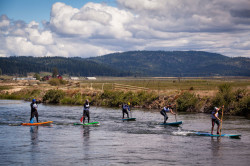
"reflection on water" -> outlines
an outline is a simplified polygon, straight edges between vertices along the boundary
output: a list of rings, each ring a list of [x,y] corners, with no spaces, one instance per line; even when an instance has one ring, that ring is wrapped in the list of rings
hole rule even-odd
[[[39,119],[42,121],[54,121],[52,127],[44,126],[20,126],[14,125],[10,126],[7,124],[18,124],[28,121],[30,112],[29,103],[21,101],[9,103],[8,100],[0,100],[0,105],[1,109],[0,114],[0,163],[4,165],[58,165],[62,166],[71,165],[238,165],[247,165],[250,161],[249,157],[250,139],[250,121],[244,118],[239,117],[234,119],[227,118],[223,123],[223,132],[230,134],[242,134],[242,139],[236,139],[208,137],[194,136],[193,133],[198,131],[209,132],[211,128],[210,115],[204,114],[192,114],[178,115],[177,119],[183,121],[182,127],[163,126],[157,124],[163,121],[159,111],[153,111],[133,110],[133,116],[137,121],[125,122],[121,120],[122,114],[121,109],[102,108],[90,109],[91,120],[101,122],[101,126],[74,126],[73,123],[79,122],[82,112],[82,106],[71,106],[39,105]],[[175,116],[170,115],[168,121],[172,122],[176,121]]]
[[[38,143],[38,127],[40,126],[31,126],[30,128],[31,142],[32,145],[37,145]]]
[[[83,137],[84,139],[88,139],[90,135],[90,133],[89,126],[82,126],[83,130]]]
[[[31,152],[30,155],[31,155],[30,160],[31,160],[30,163],[36,163],[37,160],[40,160],[38,156],[37,158],[39,150],[39,148],[38,143],[39,145],[38,134],[38,127],[40,126],[30,126],[30,130],[31,144],[30,149],[31,147],[30,152]]]
[[[218,137],[214,138],[216,137],[211,137],[211,151],[213,158],[220,158],[221,156],[220,149],[221,143],[220,145],[221,140],[221,137]]]

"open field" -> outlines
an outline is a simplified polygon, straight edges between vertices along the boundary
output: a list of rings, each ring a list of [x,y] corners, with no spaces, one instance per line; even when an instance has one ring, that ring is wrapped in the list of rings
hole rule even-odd
[[[82,89],[105,90],[111,90],[132,91],[136,91],[140,90],[145,91],[153,91],[160,95],[169,95],[177,93],[181,91],[188,91],[190,90],[197,94],[201,96],[213,96],[218,90],[218,86],[226,83],[231,85],[233,89],[243,89],[250,90],[250,77],[210,77],[194,78],[190,77],[186,78],[168,77],[146,77],[142,78],[130,77],[97,77],[97,80],[83,80],[75,81],[69,80],[67,84],[65,85],[56,86],[57,88],[62,89]],[[8,78],[9,80],[0,81],[0,90],[3,91],[15,92],[25,88],[31,88],[50,89],[56,87],[50,85],[46,82],[34,81],[12,81],[10,76],[8,77],[5,76],[4,79]]]
[[[235,89],[239,88],[249,90],[250,88],[250,78],[225,77],[209,78],[211,77],[203,78],[181,78],[169,77],[161,78],[157,77],[137,78],[130,77],[120,78],[103,78],[101,77],[96,80],[87,80],[79,81],[80,87],[85,88],[90,88],[104,90],[117,89],[126,90],[135,90],[138,86],[137,90],[154,91],[158,93],[159,95],[171,94],[182,91],[186,91],[191,90],[196,93],[202,96],[206,95],[213,96],[217,91],[219,85],[227,83],[231,85]],[[123,84],[126,88],[122,88]],[[118,89],[116,84],[119,84]],[[128,87],[131,86],[131,88]]]

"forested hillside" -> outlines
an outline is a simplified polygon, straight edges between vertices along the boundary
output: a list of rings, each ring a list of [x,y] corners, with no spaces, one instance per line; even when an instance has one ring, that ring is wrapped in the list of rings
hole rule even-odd
[[[250,76],[250,58],[245,58],[241,57],[233,58],[214,53],[195,51],[141,51],[129,51],[131,52],[115,53],[102,56],[89,58],[81,58],[77,57],[73,58],[55,57],[0,57],[0,69],[2,74],[13,75],[25,75],[29,72],[52,72],[53,68],[57,68],[60,74],[68,74],[74,76],[159,76],[166,77],[173,76],[177,77],[182,76],[182,77],[217,76]]]
[[[52,72],[54,68],[58,68],[59,74],[67,74],[75,76],[126,76],[129,74],[119,71],[120,70],[115,70],[107,66],[90,61],[80,58],[75,58],[53,57],[11,57],[5,58],[1,57],[0,60],[0,69],[2,70],[2,74],[11,75],[21,75],[25,76],[26,74],[30,72],[34,72],[38,73],[43,71],[44,72]]]
[[[129,51],[131,52],[115,53],[106,55],[98,57],[88,58],[98,63],[104,64],[117,69],[123,70],[130,71],[137,75],[150,76],[209,76],[221,75],[222,76],[250,76],[250,58],[232,58],[224,56],[219,54],[197,51],[158,51]]]

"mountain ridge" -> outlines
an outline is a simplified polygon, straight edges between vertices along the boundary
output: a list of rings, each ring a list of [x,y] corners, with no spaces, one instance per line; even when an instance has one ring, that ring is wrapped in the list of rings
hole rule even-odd
[[[44,71],[51,72],[53,68],[57,68],[60,74],[68,74],[74,76],[136,76],[175,77],[189,77],[212,76],[250,76],[250,58],[240,57],[228,57],[220,54],[200,51],[127,51],[129,52],[114,53],[96,57],[86,58],[74,57],[70,58],[60,57],[0,57],[0,68],[3,74],[12,75],[24,75],[30,72],[36,72],[36,73]]]
[[[91,60],[101,64],[105,64],[113,68],[120,69],[126,68],[125,72],[126,71],[134,70],[132,72],[139,75],[148,76],[211,76],[215,75],[230,76],[250,76],[250,70],[249,68],[250,64],[250,59],[248,58],[237,57],[235,58],[227,57],[220,54],[198,51],[129,51],[131,52],[114,53],[98,57],[88,58]]]

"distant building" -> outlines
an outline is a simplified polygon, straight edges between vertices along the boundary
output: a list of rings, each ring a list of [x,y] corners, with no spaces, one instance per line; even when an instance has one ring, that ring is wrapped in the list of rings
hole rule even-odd
[[[36,80],[36,78],[30,77],[17,77],[13,78],[13,80]]]
[[[44,81],[50,80],[52,77],[49,75],[45,76],[41,79]]]
[[[96,77],[86,77],[87,80],[96,80]]]
[[[80,78],[78,77],[70,77],[71,80],[80,80]]]
[[[45,76],[41,79],[44,81],[45,81],[49,80],[53,77],[49,75]],[[58,80],[59,79],[63,79],[61,75],[57,75]]]
[[[57,75],[58,80],[59,79],[63,79],[61,75]]]

